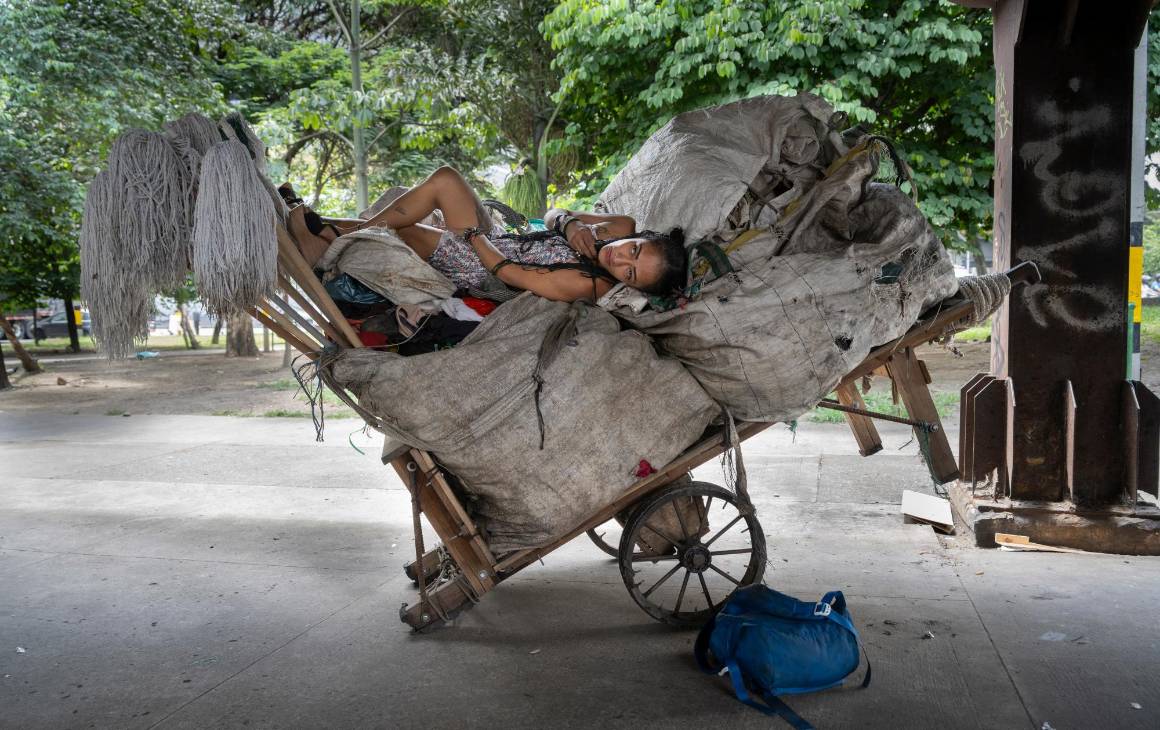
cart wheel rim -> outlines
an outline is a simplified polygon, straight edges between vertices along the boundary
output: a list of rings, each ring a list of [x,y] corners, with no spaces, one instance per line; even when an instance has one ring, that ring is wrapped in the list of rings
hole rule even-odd
[[[643,501],[628,522],[620,541],[619,560],[623,580],[634,601],[653,618],[674,626],[694,627],[704,624],[738,587],[760,582],[766,566],[765,537],[754,512],[741,507],[733,493],[719,486],[702,482],[691,482],[667,488]]]
[[[590,539],[600,550],[614,558],[619,556],[618,546],[619,540],[616,541],[616,545],[612,544],[604,539],[608,534],[603,525],[587,530],[586,533]]]

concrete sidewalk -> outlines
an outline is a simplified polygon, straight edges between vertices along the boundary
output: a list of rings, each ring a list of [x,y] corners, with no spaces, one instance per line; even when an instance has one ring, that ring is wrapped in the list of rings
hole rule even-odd
[[[722,680],[699,674],[690,656],[694,635],[655,624],[627,596],[615,563],[580,538],[502,585],[448,629],[414,636],[397,620],[397,608],[415,596],[400,568],[413,555],[408,495],[354,421],[329,421],[326,443],[316,443],[306,420],[181,416],[122,417],[0,414],[0,728],[276,727],[510,728],[711,726],[769,728],[780,724],[734,701]],[[1009,553],[968,548],[966,538],[940,539],[927,527],[903,524],[898,509],[902,488],[931,489],[907,430],[884,427],[885,452],[862,460],[843,426],[803,423],[795,436],[779,425],[746,443],[746,463],[770,551],[769,585],[806,599],[844,589],[874,666],[873,685],[794,698],[792,706],[820,728],[1160,728],[1160,640],[1153,617],[1160,594],[1160,559],[1137,557]],[[710,465],[697,478],[722,482]]]

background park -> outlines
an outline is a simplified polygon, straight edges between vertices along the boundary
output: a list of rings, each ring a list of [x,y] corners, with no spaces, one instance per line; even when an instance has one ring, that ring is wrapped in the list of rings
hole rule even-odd
[[[271,179],[290,181],[309,204],[328,215],[352,215],[390,186],[414,184],[444,163],[464,171],[483,197],[496,198],[535,218],[552,205],[587,209],[649,134],[679,112],[761,94],[819,93],[852,119],[895,141],[913,170],[921,209],[955,256],[962,273],[985,269],[990,256],[995,78],[989,13],[943,2],[780,2],[748,3],[435,0],[431,2],[256,2],[103,0],[99,2],[12,2],[0,10],[2,80],[0,91],[0,308],[15,336],[45,335],[28,344],[21,370],[6,336],[0,388],[14,381],[33,400],[57,397],[36,386],[56,384],[56,376],[29,377],[43,366],[78,387],[99,377],[92,363],[72,378],[67,354],[95,351],[83,320],[75,333],[61,327],[64,309],[82,308],[77,243],[84,192],[117,134],[136,126],[150,129],[191,110],[214,116],[241,110],[268,146]],[[199,307],[193,282],[157,299],[158,315],[143,351],[223,347],[226,354],[253,357],[272,344],[248,337],[255,323],[243,316],[232,324],[239,336],[229,340]],[[1145,227],[1145,299],[1153,283],[1160,289],[1160,226],[1153,212]],[[1160,109],[1160,28],[1149,29],[1148,107]],[[253,406],[216,410],[239,413],[304,412],[289,402],[259,398]],[[1155,183],[1160,117],[1151,114],[1147,130],[1148,176]],[[1155,309],[1143,312],[1143,349],[1160,342]],[[290,382],[263,374],[259,381],[290,397]],[[959,337],[963,343],[987,339],[985,328]],[[1160,208],[1160,192],[1148,187],[1149,207]],[[58,315],[54,330],[37,324]]]

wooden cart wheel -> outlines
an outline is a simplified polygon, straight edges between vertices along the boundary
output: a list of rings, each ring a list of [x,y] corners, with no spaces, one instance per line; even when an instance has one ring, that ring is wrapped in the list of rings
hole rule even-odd
[[[719,486],[704,482],[693,482],[668,488],[644,500],[630,518],[621,538],[618,557],[623,580],[634,601],[653,618],[677,627],[697,627],[705,623],[737,587],[760,582],[767,562],[764,535],[755,513],[743,514],[735,494]]]
[[[586,531],[587,536],[600,550],[614,558],[619,558],[619,545],[621,534],[621,526],[614,520],[610,520],[604,524]]]

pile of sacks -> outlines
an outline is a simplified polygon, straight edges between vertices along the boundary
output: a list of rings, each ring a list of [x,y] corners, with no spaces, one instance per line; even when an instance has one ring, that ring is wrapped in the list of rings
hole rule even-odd
[[[495,552],[541,545],[572,529],[631,485],[642,459],[660,467],[677,456],[727,411],[740,420],[785,421],[806,412],[875,346],[903,334],[926,308],[956,293],[957,283],[947,254],[914,203],[895,186],[873,182],[886,147],[874,137],[842,135],[840,118],[823,100],[804,94],[794,97],[761,97],[679,116],[654,135],[613,182],[600,201],[607,210],[634,216],[640,229],[686,228],[689,241],[714,240],[722,252],[711,271],[694,260],[688,298],[667,309],[636,291],[618,286],[596,305],[554,303],[528,294],[501,306],[455,349],[407,358],[363,349],[342,352],[323,369],[332,386],[350,389],[390,435],[427,451],[459,478]]]

